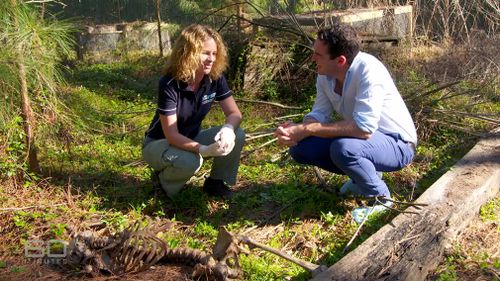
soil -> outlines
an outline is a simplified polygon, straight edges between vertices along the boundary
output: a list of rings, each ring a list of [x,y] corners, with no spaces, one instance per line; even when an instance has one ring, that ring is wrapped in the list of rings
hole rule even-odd
[[[500,280],[500,268],[495,268],[490,265],[486,266],[478,262],[479,257],[483,257],[488,256],[489,261],[500,260],[500,221],[494,222],[485,222],[477,218],[470,227],[458,236],[454,244],[457,249],[446,253],[436,271],[428,276],[427,281],[433,281],[437,280],[442,272],[446,270],[446,259],[450,258],[454,260],[456,276],[456,281],[485,280]],[[500,213],[496,215],[500,218]]]
[[[17,261],[11,261],[6,268],[0,270],[0,281],[11,281],[46,280],[56,281],[61,280],[92,280],[99,281],[103,280],[146,281],[152,280],[175,281],[185,281],[194,280],[190,277],[193,270],[191,267],[178,265],[157,265],[152,267],[147,271],[135,274],[129,274],[122,276],[109,276],[103,275],[95,276],[73,273],[61,268],[47,265],[43,265],[38,262],[24,263]],[[198,280],[211,280],[207,278],[195,279]],[[15,265],[17,269],[14,269],[14,263]]]

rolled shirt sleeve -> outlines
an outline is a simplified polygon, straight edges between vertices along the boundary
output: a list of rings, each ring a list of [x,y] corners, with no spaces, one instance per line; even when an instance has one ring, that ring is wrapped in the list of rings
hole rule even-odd
[[[380,72],[372,71],[368,71],[365,67],[362,71],[361,75],[357,76],[358,80],[358,92],[355,99],[352,117],[359,129],[365,132],[374,133],[378,128],[384,101],[385,91],[383,82],[388,82],[382,77],[378,77]]]
[[[304,120],[307,119],[312,118],[316,120],[321,123],[330,123],[332,120],[333,109],[332,104],[329,97],[329,92],[332,91],[332,86],[329,84],[333,83],[330,79],[322,75],[317,76],[316,86],[317,92],[314,104],[312,108],[311,112],[310,112],[304,116]]]

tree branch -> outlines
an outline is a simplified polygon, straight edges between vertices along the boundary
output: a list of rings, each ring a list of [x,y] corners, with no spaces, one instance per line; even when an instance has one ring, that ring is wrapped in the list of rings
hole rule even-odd
[[[258,100],[242,99],[236,99],[237,103],[238,102],[255,103],[264,104],[270,105],[278,107],[285,109],[290,109],[301,110],[304,108],[300,107],[284,105],[279,103],[263,101]]]

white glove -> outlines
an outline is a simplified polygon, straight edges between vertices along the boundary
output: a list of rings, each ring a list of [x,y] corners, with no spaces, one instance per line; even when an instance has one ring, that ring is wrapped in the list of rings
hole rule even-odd
[[[221,148],[218,142],[215,142],[209,145],[204,145],[200,144],[199,149],[199,154],[203,157],[207,157],[222,156],[226,155],[224,149]]]
[[[235,138],[234,127],[230,124],[225,124],[216,135],[214,139],[217,143],[219,143],[221,148],[223,149],[225,153],[224,155],[226,155],[230,153],[233,149],[235,145]]]

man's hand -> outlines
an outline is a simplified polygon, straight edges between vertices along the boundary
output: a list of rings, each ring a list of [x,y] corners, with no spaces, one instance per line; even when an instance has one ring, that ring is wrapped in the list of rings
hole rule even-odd
[[[203,157],[211,157],[224,156],[228,154],[229,153],[225,153],[225,150],[221,148],[218,142],[215,142],[209,145],[204,145],[200,144],[199,147],[199,154]]]
[[[225,152],[224,156],[225,155],[229,154],[233,149],[235,145],[235,138],[234,127],[230,124],[225,124],[216,135],[214,139],[219,145],[221,149]]]
[[[289,121],[287,122],[282,124],[278,126],[279,127],[275,130],[274,135],[277,139],[277,143],[280,145],[285,145],[289,147],[295,146],[298,143],[292,137],[292,136],[288,129],[289,127],[297,125],[294,123]]]
[[[306,126],[306,125],[302,123],[300,124],[292,124],[288,125],[285,129],[290,139],[296,143],[300,142],[302,140],[307,137]]]

